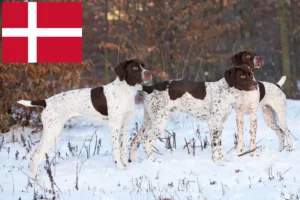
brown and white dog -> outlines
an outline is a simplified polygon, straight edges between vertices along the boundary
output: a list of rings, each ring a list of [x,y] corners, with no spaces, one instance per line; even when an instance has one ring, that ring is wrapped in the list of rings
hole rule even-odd
[[[29,101],[23,100],[18,101],[18,103],[30,107],[39,106],[44,108],[41,117],[43,125],[43,131],[41,140],[36,149],[31,155],[30,167],[34,176],[39,172],[38,168],[45,155],[55,144],[60,135],[65,122],[72,117],[84,117],[95,122],[108,124],[110,131],[112,146],[112,153],[113,159],[116,164],[118,169],[126,169],[128,165],[127,150],[126,145],[128,141],[128,129],[131,116],[134,110],[135,102],[135,97],[138,90],[142,90],[141,84],[146,83],[151,80],[151,73],[144,69],[144,64],[141,60],[135,59],[122,61],[114,70],[118,77],[111,83],[100,87],[79,89],[69,91],[58,94],[44,100]]]
[[[130,152],[130,161],[135,161],[135,152],[140,141],[146,136],[143,145],[145,151],[148,157],[155,162],[155,158],[152,153],[152,143],[159,135],[163,133],[167,125],[171,113],[176,111],[188,113],[195,117],[208,123],[211,140],[212,152],[212,159],[220,165],[224,164],[222,149],[221,145],[222,125],[230,113],[236,100],[243,92],[253,90],[257,88],[257,82],[253,80],[253,74],[249,67],[243,65],[238,67],[234,67],[228,70],[224,73],[224,78],[215,82],[196,82],[181,80],[173,80],[161,82],[150,86],[143,86],[143,90],[145,93],[144,108],[144,120],[141,128],[131,143]]]
[[[264,119],[268,126],[276,132],[279,138],[279,151],[282,151],[284,147],[284,141],[286,135],[287,143],[287,150],[292,152],[292,142],[290,136],[291,135],[286,123],[286,97],[280,88],[285,82],[285,77],[282,77],[280,81],[276,84],[265,82],[258,81],[259,90],[257,90],[246,92],[242,95],[237,98],[235,105],[237,116],[236,115],[238,137],[237,140],[237,154],[242,153],[243,149],[243,115],[248,114],[250,115],[250,150],[256,149],[257,116],[257,110],[259,106],[262,106],[263,110]],[[246,64],[250,67],[252,71],[263,66],[263,61],[261,57],[257,56],[253,53],[247,51],[243,51],[238,53],[231,58],[231,60],[234,66],[238,66]],[[250,154],[254,155],[254,151]]]

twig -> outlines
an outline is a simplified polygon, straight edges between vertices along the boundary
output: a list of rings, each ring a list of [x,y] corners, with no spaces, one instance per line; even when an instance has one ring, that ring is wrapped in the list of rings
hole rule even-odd
[[[158,153],[159,151],[153,144],[152,146]]]
[[[280,175],[282,176],[291,169],[293,168],[291,167],[288,169],[283,173]]]
[[[154,150],[151,151],[160,155],[164,155]]]
[[[188,154],[190,154],[190,151],[188,146],[189,144],[186,139],[187,138],[184,138],[185,142],[185,144],[184,149],[186,147],[188,151]]]
[[[76,171],[76,176],[75,185],[75,189],[78,190],[79,189],[78,186],[78,164],[77,162]]]
[[[88,136],[86,136],[86,137],[83,144],[78,156],[82,155],[81,154],[81,152],[84,146],[85,146],[85,142],[86,142]]]
[[[225,154],[227,154],[232,151],[232,150],[236,148],[237,147],[233,147]]]
[[[171,144],[171,136],[168,136],[167,141],[167,149],[170,149],[171,151],[172,153],[173,151]]]
[[[176,148],[176,134],[177,133],[173,132],[173,148],[177,149]]]
[[[195,156],[195,143],[196,143],[193,137],[193,147],[192,145],[193,151],[193,156]]]
[[[54,184],[54,180],[52,175],[50,161],[49,163],[49,158],[47,154],[47,153],[45,154],[46,160],[46,166],[44,167],[47,173],[50,180],[52,190],[52,194],[55,196]]]
[[[57,155],[60,150],[62,146],[60,146],[60,147],[57,152],[55,147],[55,155],[52,159],[51,158],[50,165],[54,164],[53,165],[55,164],[56,166],[56,161],[55,163],[56,159],[55,160],[56,156],[56,153]]]
[[[247,154],[250,153],[254,152],[255,150],[261,147],[262,146],[258,146],[258,147],[253,148],[255,149],[249,150],[243,153],[238,155],[239,157]]]
[[[93,138],[96,133],[96,129],[92,136],[90,140],[90,141],[89,145],[88,150],[89,148],[88,153],[89,151],[88,156],[89,154],[88,159],[90,156],[90,146]],[[96,140],[97,142],[97,137]]]
[[[13,185],[13,195],[11,196],[14,196],[15,186],[13,177],[12,173],[12,169],[11,172],[10,170],[11,174]]]
[[[45,191],[46,190],[44,186],[40,185],[40,183],[35,179],[30,177],[30,176],[20,169],[19,169],[26,177],[27,175],[27,178],[31,180],[43,190]]]
[[[47,173],[51,183],[51,187],[53,191],[52,192],[55,197],[55,193],[54,186],[55,185],[62,195],[62,192],[55,182],[52,175],[50,161],[49,163],[49,158],[47,154],[47,153],[45,154],[46,160],[46,166],[44,166],[45,169]]]
[[[97,140],[98,142],[96,131],[95,132],[96,137],[95,144],[93,155],[94,156],[95,156],[97,145]]]

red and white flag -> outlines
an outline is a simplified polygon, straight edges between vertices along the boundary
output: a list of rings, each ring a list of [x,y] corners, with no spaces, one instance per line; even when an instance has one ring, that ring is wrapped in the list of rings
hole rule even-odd
[[[2,2],[2,62],[24,62],[28,63],[47,62],[55,63],[56,62],[82,62],[82,6],[81,2]]]

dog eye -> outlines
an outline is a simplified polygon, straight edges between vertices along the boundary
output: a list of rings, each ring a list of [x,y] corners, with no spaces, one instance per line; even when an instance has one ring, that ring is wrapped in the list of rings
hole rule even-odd
[[[133,66],[132,69],[136,71],[140,68],[136,66]]]
[[[246,77],[246,75],[241,75],[240,78],[245,79]]]

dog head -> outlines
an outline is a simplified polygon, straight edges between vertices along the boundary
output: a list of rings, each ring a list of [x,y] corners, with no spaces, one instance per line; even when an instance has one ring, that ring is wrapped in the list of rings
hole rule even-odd
[[[262,57],[258,56],[254,53],[246,51],[242,51],[244,52],[240,52],[231,57],[231,59],[232,63],[235,67],[240,65],[247,64],[253,72],[254,68],[255,69],[261,68],[262,67],[264,63]]]
[[[250,91],[256,89],[257,89],[257,83],[254,79],[252,70],[250,69],[249,68],[247,64],[246,64],[235,67],[233,67],[225,71],[224,76],[226,81],[230,87],[234,87],[237,89],[246,91]]]
[[[128,60],[125,60],[118,64],[118,66],[116,66],[114,70],[118,77],[119,77],[120,81],[124,81],[124,79],[127,83],[129,85],[133,86],[137,84],[144,84],[149,82],[152,78],[151,72],[147,70],[144,68],[145,66],[144,62],[138,59],[132,59]]]

